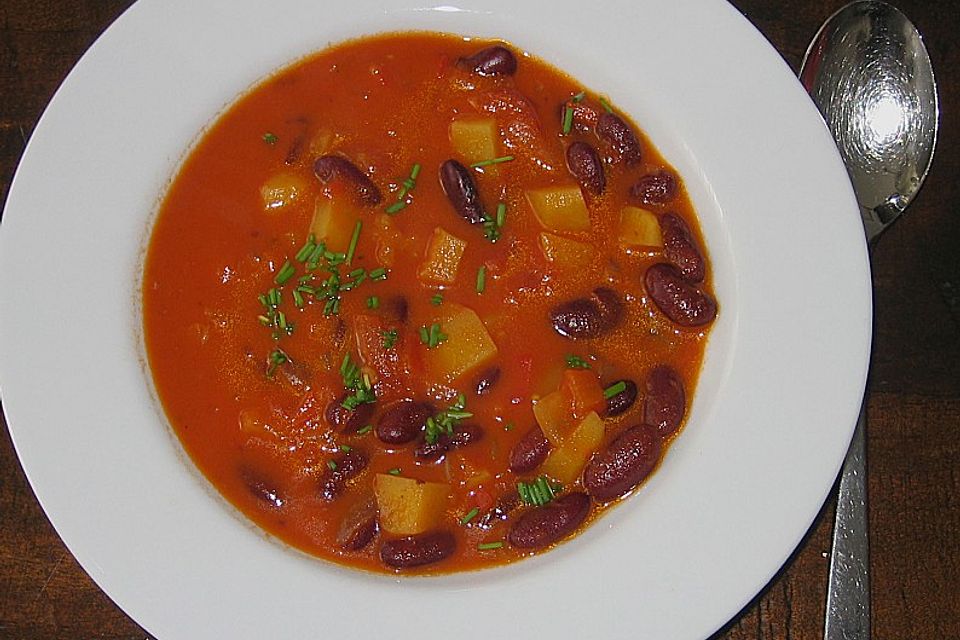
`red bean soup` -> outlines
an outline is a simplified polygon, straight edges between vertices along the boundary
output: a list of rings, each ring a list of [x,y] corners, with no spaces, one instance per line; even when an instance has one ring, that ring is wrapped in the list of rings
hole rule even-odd
[[[429,33],[369,37],[331,47],[278,73],[239,99],[210,127],[185,161],[162,204],[149,245],[143,283],[145,342],[156,388],[171,425],[196,465],[226,499],[273,536],[313,555],[357,568],[383,572],[446,573],[504,564],[550,549],[588,527],[602,512],[641,488],[684,423],[717,307],[703,239],[682,181],[619,106],[544,62],[507,44]]]

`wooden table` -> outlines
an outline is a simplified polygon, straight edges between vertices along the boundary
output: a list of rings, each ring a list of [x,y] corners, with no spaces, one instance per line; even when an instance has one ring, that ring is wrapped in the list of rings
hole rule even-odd
[[[887,232],[874,252],[875,338],[869,387],[869,468],[871,560],[874,638],[881,639],[960,639],[960,166],[960,142],[955,114],[960,111],[960,48],[956,44],[960,15],[955,0],[902,0],[899,5],[923,32],[938,76],[942,111],[940,140],[932,172],[907,217]],[[98,589],[62,544],[40,508],[23,475],[5,429],[0,429],[0,638],[22,639],[83,638],[150,638]],[[0,201],[5,201],[14,169],[45,105],[72,66],[92,42],[130,4],[130,0],[4,0],[0,6]],[[829,501],[791,560],[752,603],[715,636],[715,640],[821,638],[833,507]],[[770,39],[793,69],[797,70],[808,42],[824,19],[846,0],[737,0],[733,3]]]

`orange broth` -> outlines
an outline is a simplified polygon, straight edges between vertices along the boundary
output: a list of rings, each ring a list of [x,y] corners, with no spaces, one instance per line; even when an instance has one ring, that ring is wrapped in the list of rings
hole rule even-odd
[[[534,57],[518,53],[516,74],[482,77],[457,62],[491,43],[440,34],[386,34],[344,43],[300,61],[257,86],[221,115],[192,150],[164,199],[150,240],[143,282],[145,341],[157,392],[171,424],[193,461],[224,497],[258,525],[286,543],[321,558],[372,571],[400,571],[380,560],[383,542],[403,536],[378,527],[373,539],[358,550],[346,550],[338,536],[347,513],[370,496],[377,473],[441,484],[447,487],[446,501],[426,526],[452,533],[456,551],[440,561],[403,571],[445,573],[503,564],[538,552],[510,545],[509,529],[523,512],[542,507],[520,505],[501,518],[488,516],[498,502],[516,493],[517,481],[534,482],[543,472],[515,473],[508,468],[511,449],[536,424],[533,404],[560,388],[571,355],[583,359],[600,390],[621,379],[634,380],[640,391],[636,403],[623,415],[603,419],[603,448],[627,427],[641,422],[645,381],[654,365],[667,364],[675,371],[691,401],[709,328],[679,328],[660,312],[644,290],[643,270],[664,257],[658,248],[624,246],[620,236],[621,213],[636,177],[670,168],[634,124],[644,154],[638,165],[619,162],[591,132],[590,118],[604,109],[601,100],[580,83]],[[345,384],[341,368],[346,355],[368,376],[374,394],[372,428],[386,407],[405,398],[431,403],[438,414],[463,395],[467,421],[483,429],[480,441],[446,451],[438,460],[417,459],[413,452],[425,435],[408,444],[386,444],[370,429],[340,430],[326,418],[327,407],[343,398]],[[565,165],[564,146],[577,139],[591,141],[602,156],[607,185],[601,196],[583,192],[591,228],[587,231],[556,231],[555,235],[584,244],[593,252],[587,264],[548,261],[540,234],[548,231],[531,210],[527,190],[578,184]],[[492,243],[483,227],[458,216],[437,179],[441,163],[461,155],[451,140],[450,125],[455,119],[493,120],[498,156],[514,159],[470,170],[489,216],[505,203],[501,237]],[[321,265],[312,272],[295,257],[309,237],[317,207],[338,206],[341,227],[328,238],[328,251],[346,253],[357,221],[362,222],[350,265],[337,267],[342,280],[361,267],[366,278],[350,291],[341,291],[336,313],[323,314],[326,301],[303,293],[300,307],[292,294],[303,276],[309,288],[330,275]],[[443,335],[445,314],[463,307],[476,312],[497,352],[458,377],[437,374],[429,359],[443,345],[422,344],[420,328],[439,324]],[[624,302],[624,316],[611,331],[594,339],[569,340],[551,327],[550,310],[601,285],[615,290]],[[320,181],[314,174],[314,160],[325,153],[349,159],[379,187],[383,200],[374,206],[358,205],[347,180]],[[437,227],[466,243],[453,282],[441,283],[422,276],[427,247]],[[345,449],[364,454],[367,465],[331,500],[323,498],[319,487]],[[684,219],[696,243],[703,248],[693,207],[677,178],[678,192],[669,204],[642,206],[657,217],[669,211]],[[386,337],[377,356],[361,348],[370,325]],[[619,500],[594,500],[579,531]],[[499,368],[499,377],[483,395],[477,395],[477,377]],[[564,112],[576,104],[586,110],[564,134]],[[560,483],[547,479],[559,494],[578,490],[582,480]],[[274,280],[287,260],[296,274],[282,286]],[[272,288],[282,292],[275,310],[261,300]],[[421,166],[413,188],[400,192],[415,163]],[[278,309],[292,331],[276,329]],[[408,204],[397,212],[385,212],[399,200]],[[288,361],[269,360],[279,350]],[[385,279],[369,277],[382,268]]]

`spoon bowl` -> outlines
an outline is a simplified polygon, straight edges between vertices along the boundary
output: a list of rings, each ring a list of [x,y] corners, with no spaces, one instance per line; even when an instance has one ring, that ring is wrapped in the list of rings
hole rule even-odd
[[[862,0],[845,6],[827,20],[813,39],[803,61],[801,80],[828,124],[847,168],[861,207],[868,239],[872,240],[905,210],[920,188],[932,162],[939,117],[936,85],[929,57],[918,30],[897,8],[883,2]]]

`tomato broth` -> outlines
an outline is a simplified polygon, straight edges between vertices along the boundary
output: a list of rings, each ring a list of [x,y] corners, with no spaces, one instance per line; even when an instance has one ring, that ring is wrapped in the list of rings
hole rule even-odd
[[[239,99],[204,133],[169,188],[152,231],[143,280],[145,343],[156,388],[170,423],[193,461],[228,501],[278,539],[316,556],[364,570],[445,573],[503,564],[550,548],[588,526],[603,511],[633,492],[656,467],[683,423],[696,383],[710,326],[717,311],[703,239],[681,179],[618,106],[537,58],[506,44],[431,33],[401,33],[365,38],[333,46],[276,74]]]

